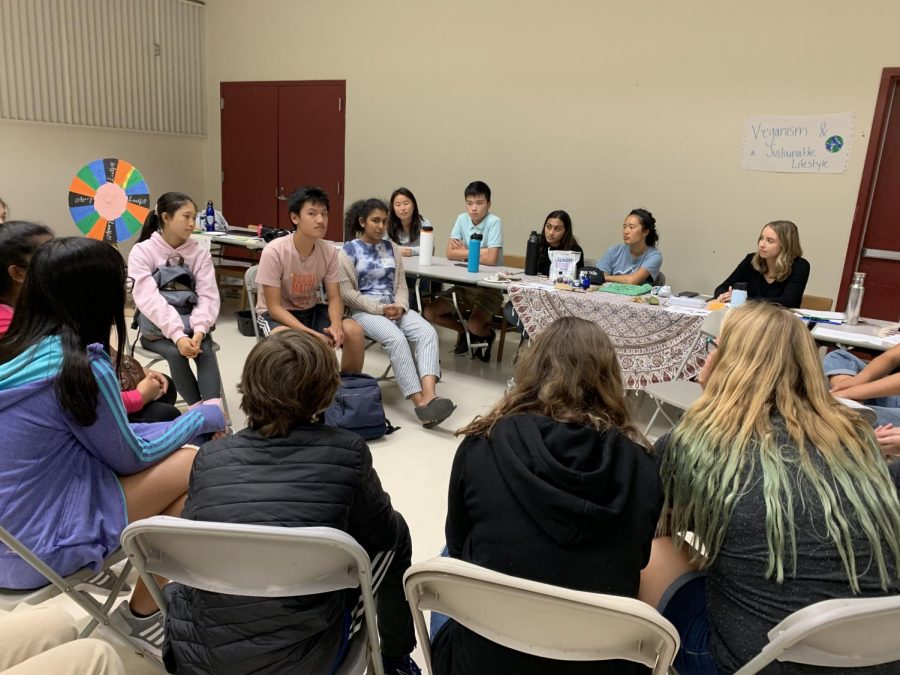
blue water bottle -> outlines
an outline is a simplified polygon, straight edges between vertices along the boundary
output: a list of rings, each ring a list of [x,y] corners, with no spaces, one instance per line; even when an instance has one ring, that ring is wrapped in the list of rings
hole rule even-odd
[[[212,200],[207,202],[207,203],[205,214],[205,230],[208,232],[215,232],[215,212]]]
[[[480,253],[483,236],[479,233],[473,233],[470,238],[469,245],[467,271],[473,273],[479,272]]]

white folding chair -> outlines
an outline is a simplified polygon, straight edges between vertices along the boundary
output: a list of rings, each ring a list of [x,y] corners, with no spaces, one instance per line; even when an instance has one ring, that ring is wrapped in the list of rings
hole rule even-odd
[[[682,374],[698,343],[708,337],[718,336],[725,311],[721,310],[709,314],[702,323],[698,335],[676,370],[675,378],[671,381],[649,384],[642,390],[654,401],[655,409],[644,430],[645,435],[649,434],[655,421],[659,415],[663,416],[669,424],[670,429],[677,422],[664,410],[664,405],[669,405],[681,411],[687,410],[699,397],[702,392],[700,385],[694,382],[678,379]]]
[[[244,275],[244,285],[253,324],[254,334],[257,341],[261,340],[258,322],[258,317],[256,309],[257,292],[256,283],[255,284],[259,266],[255,265],[248,268]]]
[[[818,602],[791,614],[768,633],[769,642],[758,655],[737,671],[734,675],[751,675],[759,672],[774,661],[795,663],[823,667],[826,674],[832,668],[858,668],[900,662],[900,641],[896,638],[900,630],[900,596],[837,599]]]
[[[680,644],[676,629],[652,607],[635,599],[577,591],[513,577],[458,560],[443,557],[412,565],[404,576],[404,587],[429,673],[433,672],[429,638],[422,610],[430,610],[444,614],[486,639],[514,650],[556,660],[575,661],[593,661],[621,659],[640,663],[652,669],[653,675],[662,675],[668,671]]]
[[[90,616],[91,620],[79,634],[80,638],[87,637],[101,624],[118,633],[117,629],[109,623],[109,615],[124,585],[132,565],[128,560],[119,572],[112,571],[109,567],[125,559],[123,551],[118,550],[104,562],[104,568],[114,579],[109,594],[101,604],[88,592],[78,589],[78,585],[96,574],[92,569],[84,568],[64,578],[46,564],[18,539],[4,528],[0,526],[0,542],[8,547],[47,579],[47,585],[33,590],[0,589],[0,610],[10,612],[20,604],[37,605],[58,595],[65,594],[77,604]],[[121,637],[127,641],[128,636],[120,633]]]
[[[352,641],[338,675],[348,675],[366,672],[366,661],[376,675],[384,675],[379,647],[370,561],[364,549],[347,533],[328,527],[295,528],[195,521],[163,516],[158,516],[134,522],[125,528],[121,537],[122,546],[164,614],[169,606],[153,574],[202,590],[239,596],[284,597],[315,594],[360,587],[366,623]]]

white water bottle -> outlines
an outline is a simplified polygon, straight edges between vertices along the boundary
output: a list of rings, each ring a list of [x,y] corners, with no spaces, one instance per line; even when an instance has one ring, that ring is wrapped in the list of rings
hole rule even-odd
[[[850,325],[857,325],[859,321],[860,313],[865,290],[864,285],[866,273],[854,273],[849,290],[845,316],[846,323]]]
[[[428,266],[432,265],[432,261],[434,244],[434,234],[432,226],[430,224],[422,226],[420,233],[420,241],[419,266]]]

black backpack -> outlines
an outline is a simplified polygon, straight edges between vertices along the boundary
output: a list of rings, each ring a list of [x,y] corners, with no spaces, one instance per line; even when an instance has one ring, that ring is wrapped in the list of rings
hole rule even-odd
[[[195,282],[192,272],[185,265],[182,256],[176,256],[166,261],[165,265],[160,265],[152,274],[160,293],[171,307],[176,309],[183,321],[185,333],[189,336],[193,334],[190,322],[191,313],[198,302],[198,296],[195,290]],[[163,337],[161,330],[140,312],[136,312],[135,316],[142,333],[146,335]]]
[[[394,432],[400,427],[393,427],[385,417],[380,388],[376,379],[364,373],[341,373],[341,381],[332,404],[324,413],[324,421],[326,425],[345,429],[356,433],[366,440],[373,440]]]

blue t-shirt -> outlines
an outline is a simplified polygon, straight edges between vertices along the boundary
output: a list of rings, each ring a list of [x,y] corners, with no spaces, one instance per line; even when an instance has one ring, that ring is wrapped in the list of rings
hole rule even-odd
[[[629,275],[644,267],[651,275],[647,282],[651,284],[658,278],[662,263],[662,253],[654,247],[648,247],[642,255],[636,258],[631,255],[629,246],[623,243],[609,248],[597,265],[598,269],[609,275]]]
[[[500,248],[497,265],[503,265],[503,242],[502,223],[500,218],[489,212],[477,226],[473,225],[471,218],[468,213],[464,212],[457,217],[451,233],[451,239],[461,240],[467,247],[473,232],[482,234],[481,248]]]
[[[376,244],[368,244],[359,239],[344,243],[343,250],[353,262],[357,272],[359,292],[363,295],[376,297],[381,299],[388,304],[394,302],[394,280],[396,265],[392,244],[388,241],[383,240]]]

